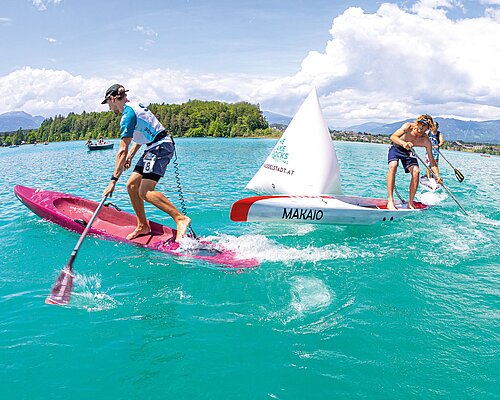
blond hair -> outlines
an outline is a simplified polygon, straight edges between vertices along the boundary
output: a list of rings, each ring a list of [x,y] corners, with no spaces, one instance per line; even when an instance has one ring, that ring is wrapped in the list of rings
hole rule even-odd
[[[435,130],[436,128],[433,118],[429,115],[427,114],[423,114],[416,118],[415,122],[421,122],[426,123],[431,130]]]

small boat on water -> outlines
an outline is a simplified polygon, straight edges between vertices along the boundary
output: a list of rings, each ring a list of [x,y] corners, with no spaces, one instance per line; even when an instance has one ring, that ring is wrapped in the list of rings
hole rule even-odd
[[[89,151],[100,150],[113,149],[114,145],[114,143],[112,142],[106,142],[102,144],[88,144],[87,146]]]
[[[9,148],[16,148],[20,146],[13,144],[9,146],[7,147]]]
[[[424,204],[415,202],[415,209],[411,209],[405,202],[395,202],[396,210],[387,209],[387,199],[346,196],[342,194],[341,187],[340,169],[331,136],[323,116],[316,92],[313,88],[272,151],[261,167],[245,188],[261,195],[238,200],[232,206],[230,213],[231,220],[241,222],[273,222],[354,225],[368,225],[383,221],[389,221],[417,213],[429,207]]]

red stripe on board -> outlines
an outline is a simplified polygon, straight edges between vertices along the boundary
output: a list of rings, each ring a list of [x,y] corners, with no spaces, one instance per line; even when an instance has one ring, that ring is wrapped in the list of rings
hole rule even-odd
[[[418,209],[424,209],[428,208],[428,205],[425,204],[420,202],[414,201],[415,208]]]
[[[247,198],[241,199],[235,202],[232,206],[230,212],[230,220],[237,222],[246,222],[247,220],[249,211],[252,205],[256,202],[262,200],[274,198],[286,198],[291,196],[255,196]]]

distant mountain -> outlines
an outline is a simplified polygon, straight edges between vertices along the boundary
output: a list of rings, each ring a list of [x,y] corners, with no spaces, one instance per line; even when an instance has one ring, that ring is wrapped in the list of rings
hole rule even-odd
[[[287,125],[291,122],[292,118],[293,117],[286,116],[268,111],[263,111],[263,114],[269,124],[278,124]]]
[[[465,121],[456,119],[442,118],[438,117],[434,119],[439,123],[439,129],[443,134],[446,141],[457,140],[468,142],[491,143],[496,144],[500,143],[500,120],[484,121],[479,122],[473,121]],[[414,121],[412,120],[400,121],[388,124],[372,123],[357,125],[346,128],[336,129],[346,131],[365,132],[374,134],[389,135],[395,132],[405,122]]]
[[[0,132],[9,132],[18,130],[19,128],[24,129],[35,129],[39,128],[45,117],[41,116],[32,116],[26,112],[20,111],[14,111],[0,114]]]
[[[384,126],[385,125],[384,123],[371,122],[349,127],[348,128],[336,129],[337,130],[346,130],[358,132],[367,132],[374,133]]]

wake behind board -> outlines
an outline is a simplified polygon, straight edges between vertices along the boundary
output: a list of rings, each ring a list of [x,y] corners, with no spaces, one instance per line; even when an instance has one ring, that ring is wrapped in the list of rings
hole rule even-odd
[[[422,175],[424,176],[421,176],[419,181],[422,186],[432,191],[433,192],[440,190],[443,186],[437,182],[434,178],[430,177],[429,179],[426,175]]]
[[[383,199],[340,195],[334,196],[293,196],[283,195],[281,196],[255,196],[239,200],[232,205],[230,216],[231,220],[238,222],[280,222],[326,224],[351,225],[369,225],[384,221],[391,221],[395,219],[408,216],[426,209],[429,206],[415,201],[415,209],[408,208],[407,203],[395,202],[396,210],[388,210],[387,205],[387,200]]]
[[[199,259],[228,268],[247,268],[259,266],[259,262],[255,259],[240,259],[234,252],[219,245],[199,239],[186,240],[189,246],[182,247],[175,241],[176,231],[166,226],[150,221],[151,233],[132,240],[125,239],[127,235],[135,229],[136,223],[136,217],[129,213],[107,206],[101,209],[88,233],[90,234],[108,240],[128,243],[180,257]],[[30,188],[17,185],[14,190],[19,200],[34,213],[44,219],[52,222],[66,229],[80,233],[82,233],[97,207],[99,203],[72,195],[58,192]]]

